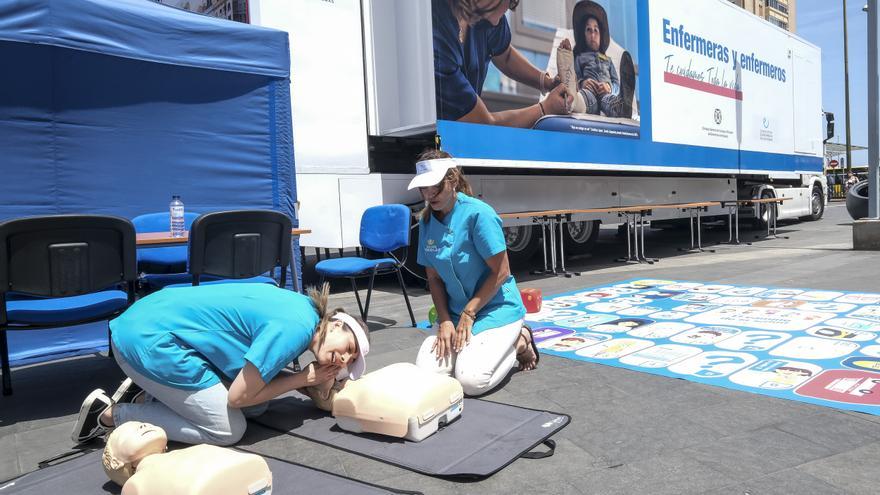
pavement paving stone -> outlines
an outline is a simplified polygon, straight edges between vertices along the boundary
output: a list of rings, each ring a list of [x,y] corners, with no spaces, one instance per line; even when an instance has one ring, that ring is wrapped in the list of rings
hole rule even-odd
[[[727,389],[732,393],[730,398],[720,403],[701,406],[693,403],[691,408],[684,408],[680,411],[681,415],[695,422],[706,426],[726,436],[753,431],[781,424],[785,422],[812,416],[827,409],[820,406],[758,395],[746,392]]]
[[[707,428],[675,415],[652,413],[648,408],[638,411],[622,412],[613,417],[594,418],[582,427],[574,428],[566,434],[574,443],[595,456],[609,459],[611,464],[626,464],[670,453],[690,447],[699,447],[713,444],[721,439],[721,435]]]
[[[0,482],[19,476],[22,472],[19,463],[18,457],[15,453],[15,439],[14,435],[4,435],[0,437],[0,462]]]
[[[793,468],[780,471],[745,482],[735,484],[707,492],[706,495],[790,495],[794,494],[801,495],[846,495],[851,493],[827,483],[819,479]]]
[[[784,421],[776,425],[778,429],[826,447],[836,452],[845,452],[880,440],[880,425],[834,410],[823,408],[815,414]]]
[[[880,486],[880,469],[878,469],[878,459],[880,459],[880,442],[874,442],[855,449],[798,466],[797,471],[808,474],[825,482],[855,495],[876,495]]]
[[[831,449],[771,427],[767,427],[747,433],[722,438],[715,441],[698,445],[685,449],[685,453],[696,460],[728,475],[736,480],[745,481],[831,455],[836,453]]]
[[[722,473],[679,452],[670,452],[662,455],[654,456],[636,462],[624,464],[614,468],[592,471],[583,475],[579,484],[585,489],[583,493],[596,494],[667,494],[671,495],[697,493],[703,493],[730,483],[734,480]]]

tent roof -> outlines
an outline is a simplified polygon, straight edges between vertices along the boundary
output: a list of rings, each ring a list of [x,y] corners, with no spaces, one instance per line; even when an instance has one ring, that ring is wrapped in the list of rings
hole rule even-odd
[[[289,78],[289,50],[287,32],[279,31],[196,14],[145,0],[5,0],[0,3],[0,41],[6,41],[49,45],[159,63],[255,74],[281,78]]]

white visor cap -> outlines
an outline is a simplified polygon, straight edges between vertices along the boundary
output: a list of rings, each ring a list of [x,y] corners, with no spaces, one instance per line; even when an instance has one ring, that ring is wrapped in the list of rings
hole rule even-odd
[[[451,158],[443,158],[439,159],[435,159],[420,161],[416,163],[416,175],[411,181],[408,187],[408,191],[416,188],[433,186],[441,182],[449,169],[457,167],[456,161]]]
[[[347,372],[349,378],[355,380],[361,377],[366,370],[365,357],[369,352],[370,346],[365,329],[352,317],[345,313],[337,313],[331,317],[331,319],[343,322],[351,329],[355,337],[358,348],[358,357],[347,366]],[[337,375],[337,379],[344,379],[345,368]]]

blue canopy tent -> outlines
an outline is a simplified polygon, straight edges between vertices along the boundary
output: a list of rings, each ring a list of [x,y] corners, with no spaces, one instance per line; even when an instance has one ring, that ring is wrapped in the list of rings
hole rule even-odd
[[[142,213],[167,210],[172,194],[181,194],[188,211],[203,212],[225,209],[264,208],[282,211],[294,219],[295,187],[290,111],[288,35],[284,32],[198,15],[145,0],[5,0],[0,3],[0,55],[6,68],[0,82],[0,218],[79,212],[113,214],[131,218]],[[107,345],[105,324],[90,337],[80,331],[50,337],[51,331],[10,333],[12,359],[19,364],[41,359],[46,354],[93,352]]]

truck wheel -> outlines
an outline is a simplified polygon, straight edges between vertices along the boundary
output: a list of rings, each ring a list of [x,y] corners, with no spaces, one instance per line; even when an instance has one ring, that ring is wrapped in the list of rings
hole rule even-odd
[[[517,265],[527,261],[532,258],[541,245],[541,236],[538,226],[526,225],[503,227],[506,242],[509,260],[512,265]]]
[[[769,208],[773,205],[769,203],[765,203],[754,205],[754,211],[755,217],[753,220],[753,228],[756,230],[763,230],[767,228],[767,222],[769,222],[770,214]],[[760,199],[765,199],[774,197],[773,190],[766,189],[761,192]]]
[[[568,222],[564,230],[565,234],[565,251],[566,255],[572,255],[583,254],[591,251],[597,239],[599,233],[600,223],[599,219],[594,221],[586,221]]]
[[[824,198],[820,186],[813,186],[811,194],[811,214],[801,218],[801,220],[810,221],[816,221],[822,218],[824,211]]]

